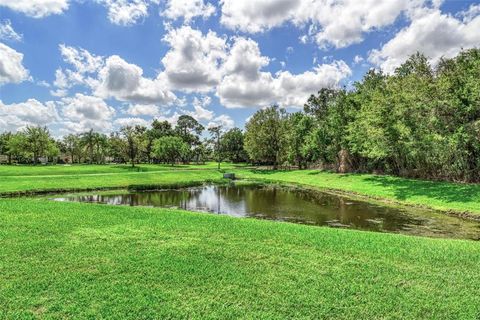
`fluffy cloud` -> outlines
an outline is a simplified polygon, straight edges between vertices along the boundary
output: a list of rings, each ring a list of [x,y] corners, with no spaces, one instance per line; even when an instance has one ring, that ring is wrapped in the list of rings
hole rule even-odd
[[[217,89],[217,95],[224,106],[231,108],[254,107],[267,105],[276,101],[276,97],[275,88],[273,83],[274,79],[270,73],[263,72],[258,74],[258,78],[253,82],[235,75],[227,75]]]
[[[261,72],[262,68],[268,65],[269,61],[267,57],[261,56],[260,50],[257,43],[253,40],[240,37],[236,39],[223,68],[226,75],[217,88],[217,94],[222,104],[228,107],[238,107],[264,105],[269,103],[275,100],[274,80],[271,74],[266,72]]]
[[[188,111],[185,113],[193,117],[198,120],[203,121],[209,121],[213,119],[214,115],[215,115],[213,111],[207,109],[207,107],[211,104],[212,100],[210,96],[204,96],[200,98],[196,97],[193,98],[192,104],[194,108],[194,111]]]
[[[232,74],[250,80],[254,80],[258,79],[260,69],[268,65],[270,61],[268,57],[262,56],[258,44],[253,40],[240,37],[236,39],[234,44],[230,51],[228,58],[223,66],[224,70],[227,74]]]
[[[60,51],[65,62],[72,65],[72,69],[56,69],[54,85],[58,89],[50,92],[55,96],[66,96],[68,93],[68,89],[76,85],[82,85],[92,89],[94,95],[105,99],[114,98],[120,101],[131,102],[141,104],[169,104],[176,100],[176,97],[167,87],[166,81],[161,78],[157,79],[151,79],[143,77],[143,70],[135,64],[130,64],[117,55],[111,56],[106,59],[103,57],[94,55],[84,49],[60,45]]]
[[[209,128],[217,126],[223,126],[221,127],[225,130],[228,130],[234,128],[235,124],[233,119],[230,116],[226,115],[220,115],[208,123],[207,127]]]
[[[0,40],[2,40],[21,41],[23,37],[22,35],[17,33],[13,28],[11,24],[10,20],[6,20],[2,23],[0,23]]]
[[[113,23],[118,25],[127,26],[133,25],[148,16],[148,9],[151,4],[159,4],[160,0],[93,0],[96,2],[105,6],[108,12],[108,19]],[[23,13],[28,16],[36,18],[42,18],[54,14],[60,14],[68,9],[70,0],[0,0],[0,6],[4,6],[9,8],[12,10]]]
[[[148,16],[148,10],[149,6],[153,3],[158,4],[160,0],[95,0],[99,3],[102,4],[107,8],[108,12],[108,18],[112,23],[123,26],[129,26],[133,25],[137,23]]]
[[[301,107],[307,100],[310,95],[316,92],[321,88],[326,88],[336,87],[341,80],[351,75],[351,71],[344,61],[335,61],[331,63],[319,65],[312,71],[308,71],[302,74],[294,75],[287,71],[279,73],[275,81],[275,91],[279,93],[278,104],[285,106]]]
[[[76,70],[81,73],[93,73],[99,70],[103,65],[103,57],[93,55],[85,49],[81,48],[76,48],[62,44],[59,47],[59,48],[64,61],[74,66]]]
[[[411,10],[430,2],[425,0],[389,1],[367,0],[363,1],[353,0],[248,0],[241,1],[234,0],[221,0],[222,10],[221,23],[229,28],[251,33],[262,32],[289,22],[300,27],[308,26],[308,35],[302,36],[302,41],[306,42],[309,38],[317,42],[320,47],[325,48],[332,46],[338,48],[344,47],[363,41],[363,34],[392,24],[403,13]]]
[[[245,0],[241,1],[235,0],[221,0],[222,10],[221,23],[230,28],[252,33],[261,32],[281,25],[287,21],[293,19],[301,5],[302,0],[257,0],[253,1]]]
[[[480,45],[480,15],[473,16],[469,15],[467,19],[461,20],[447,14],[443,14],[437,9],[419,9],[413,13],[411,24],[399,32],[379,50],[372,50],[369,56],[369,61],[379,66],[387,73],[391,73],[412,54],[418,51],[423,53],[430,58],[432,63],[437,63],[441,57],[454,57],[462,48],[466,49]]]
[[[58,120],[58,115],[54,102],[48,102],[44,104],[34,99],[30,99],[25,102],[7,105],[3,104],[0,100],[0,131],[17,131],[29,125],[34,126],[38,125],[42,126],[51,124]]]
[[[301,14],[300,21],[307,17],[312,23],[313,37],[318,45],[322,48],[326,48],[330,46],[338,48],[346,47],[352,44],[361,42],[363,39],[363,34],[381,28],[391,25],[401,13],[410,10],[420,2],[416,0],[395,1],[385,0],[384,1],[372,0],[359,1],[353,0],[346,1],[318,1],[315,3],[314,10],[309,13],[308,6],[303,5]]]
[[[342,61],[335,61],[330,64],[319,65],[311,71],[296,75],[286,71],[280,72],[274,75],[269,72],[265,72],[261,69],[269,64],[269,59],[262,56],[256,42],[250,39],[237,38],[224,65],[225,76],[217,88],[217,94],[221,103],[227,107],[234,107],[263,106],[275,103],[285,106],[301,107],[310,95],[324,87],[334,87],[343,79],[352,74],[350,68]]]
[[[99,71],[99,83],[95,90],[95,94],[104,98],[114,98],[121,101],[130,101],[142,104],[168,104],[172,102],[176,99],[175,95],[167,89],[166,84],[160,79],[151,80],[142,76],[143,70],[139,67],[133,64],[128,63],[118,56],[110,56],[106,61],[105,66]]]
[[[82,48],[75,48],[61,44],[59,47],[62,57],[65,62],[73,67],[72,69],[67,68],[67,69],[58,68],[55,73],[55,79],[53,84],[58,89],[50,91],[53,96],[66,96],[68,93],[68,89],[76,85],[83,85],[91,87],[95,87],[99,81],[91,77],[101,69],[104,64],[104,58],[100,56],[96,56]]]
[[[199,105],[194,105],[194,112],[188,112],[186,113],[198,120],[207,120],[207,121],[212,119],[214,115],[214,112],[206,109]]]
[[[218,84],[221,78],[220,64],[226,55],[226,40],[217,36],[215,32],[209,31],[205,36],[199,31],[187,26],[181,28],[170,30],[163,40],[169,44],[171,48],[162,60],[162,62],[165,68],[164,75],[172,88],[188,92],[203,92],[210,91],[212,87]]]
[[[149,116],[154,117],[161,114],[160,107],[156,105],[151,104],[147,105],[138,104],[134,105],[130,105],[127,110],[126,113],[133,116]]]
[[[157,120],[160,121],[166,121],[173,125],[176,125],[177,122],[181,114],[180,114],[177,112],[173,113],[175,114],[168,116],[170,115],[164,115],[156,117]]]
[[[355,56],[353,61],[355,65],[362,63],[364,60],[364,58],[362,56],[358,55]]]
[[[41,18],[49,15],[56,14],[60,14],[67,9],[69,5],[67,0],[0,0],[0,6],[4,6],[9,8],[12,10],[20,12],[28,16],[36,18]]]
[[[0,85],[8,83],[19,83],[28,79],[29,79],[29,73],[22,64],[23,58],[23,54],[18,52],[11,48],[1,43],[0,44]]]
[[[471,5],[468,10],[463,11],[458,14],[459,17],[461,17],[464,23],[468,23],[479,15],[480,15],[480,4],[476,5]]]
[[[212,4],[208,3],[207,4],[202,0],[168,0],[163,15],[168,18],[174,20],[181,18],[183,18],[185,23],[189,23],[196,17],[201,17],[205,19],[209,17],[215,13],[215,8]]]
[[[141,118],[135,117],[130,117],[128,118],[119,118],[115,120],[115,124],[120,127],[131,126],[138,126],[136,125],[142,126],[149,127],[151,123]]]
[[[62,114],[64,118],[64,124],[67,130],[78,133],[92,129],[96,131],[108,131],[112,129],[111,121],[115,114],[115,109],[107,104],[101,99],[97,97],[80,94],[77,94],[73,97],[63,98],[59,104],[61,106]]]

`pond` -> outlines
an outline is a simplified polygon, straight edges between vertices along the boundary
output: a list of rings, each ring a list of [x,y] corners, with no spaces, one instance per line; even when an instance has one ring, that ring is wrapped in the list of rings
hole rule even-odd
[[[344,197],[316,191],[276,186],[235,185],[221,186],[210,185],[206,186],[184,189],[111,194],[77,195],[71,195],[54,199],[58,201],[72,201],[102,203],[113,205],[121,205],[178,208],[193,211],[207,212],[238,217],[249,217],[321,226],[406,234],[433,237],[462,238],[480,240],[480,223],[464,220],[428,210],[389,206],[385,206],[367,202],[352,200]]]

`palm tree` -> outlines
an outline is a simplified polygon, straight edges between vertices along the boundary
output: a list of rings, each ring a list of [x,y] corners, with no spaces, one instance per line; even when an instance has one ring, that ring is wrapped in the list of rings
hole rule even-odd
[[[27,126],[25,130],[27,141],[27,146],[28,150],[33,154],[33,158],[34,164],[37,164],[38,158],[45,155],[47,149],[50,142],[50,135],[49,130],[45,127],[35,127]]]
[[[107,146],[108,140],[106,135],[98,133],[94,133],[94,138],[96,147],[95,158],[96,156],[97,163],[102,163],[104,158],[105,152],[107,148]]]
[[[90,129],[90,130],[81,134],[81,145],[87,149],[89,156],[89,163],[91,164],[93,163],[94,155],[94,150],[96,143],[96,133],[92,130],[94,129]]]

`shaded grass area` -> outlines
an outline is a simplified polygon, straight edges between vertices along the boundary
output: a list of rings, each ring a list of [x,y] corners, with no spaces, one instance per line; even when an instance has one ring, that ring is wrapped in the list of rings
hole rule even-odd
[[[306,318],[369,319],[376,318],[417,319],[476,319],[480,314],[480,253],[477,242],[431,239],[332,229],[192,213],[175,210],[122,207],[89,204],[49,202],[45,200],[5,199],[0,202],[0,318],[120,318],[141,319],[164,318]]]
[[[466,184],[408,179],[390,176],[380,176],[368,174],[339,174],[330,172],[314,170],[294,171],[241,170],[236,170],[237,174],[244,178],[301,184],[323,189],[335,190],[354,193],[378,199],[383,199],[405,204],[427,207],[445,211],[469,212],[480,215],[480,184]]]

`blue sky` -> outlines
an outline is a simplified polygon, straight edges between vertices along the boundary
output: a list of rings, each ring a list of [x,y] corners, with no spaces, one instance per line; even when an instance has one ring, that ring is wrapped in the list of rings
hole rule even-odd
[[[20,130],[27,125],[48,125],[56,136],[93,129],[108,132],[125,125],[148,124],[154,118],[164,119],[174,123],[180,114],[191,114],[205,125],[221,124],[228,128],[235,126],[243,127],[246,119],[260,108],[276,103],[292,111],[300,109],[309,95],[324,87],[349,86],[371,68],[377,68],[389,73],[412,53],[420,51],[427,55],[433,65],[443,56],[455,56],[461,48],[480,46],[480,1],[407,0],[403,1],[307,0],[83,0],[0,0],[0,131]]]

